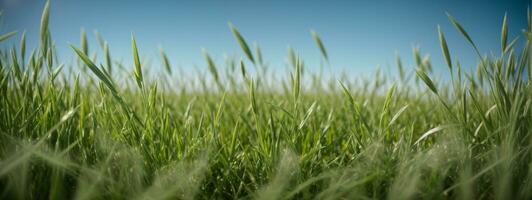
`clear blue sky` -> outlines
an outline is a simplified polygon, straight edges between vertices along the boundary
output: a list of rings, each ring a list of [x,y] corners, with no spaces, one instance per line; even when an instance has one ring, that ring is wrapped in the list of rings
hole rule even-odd
[[[243,55],[226,24],[231,21],[240,31],[249,43],[257,42],[261,45],[265,60],[275,67],[284,67],[288,45],[292,46],[305,60],[307,65],[316,67],[319,63],[319,52],[308,31],[314,28],[321,37],[328,51],[333,68],[354,73],[365,73],[374,71],[375,66],[393,65],[396,51],[408,64],[412,59],[411,47],[415,45],[419,46],[422,52],[431,54],[434,67],[445,69],[440,50],[437,35],[437,24],[441,25],[447,38],[453,58],[459,58],[466,64],[473,64],[476,59],[471,49],[450,23],[445,15],[445,11],[451,13],[468,31],[483,53],[500,53],[500,31],[504,12],[508,13],[510,37],[521,36],[521,30],[526,27],[526,13],[530,0],[380,0],[322,1],[310,0],[300,1],[278,0],[211,0],[177,1],[163,0],[159,1],[137,0],[51,0],[51,29],[53,37],[62,57],[73,57],[72,51],[68,47],[69,43],[79,44],[79,33],[82,26],[89,33],[90,47],[91,51],[100,50],[92,33],[96,29],[110,43],[113,58],[123,58],[128,64],[132,57],[131,52],[130,35],[134,31],[141,52],[144,56],[151,57],[154,64],[160,63],[157,54],[159,44],[167,51],[172,64],[190,68],[196,65],[204,68],[205,63],[201,54],[201,48],[207,49],[219,64],[223,61],[223,55]],[[2,8],[5,14],[1,28],[2,33],[12,30],[26,30],[31,44],[37,44],[40,16],[44,1],[40,0],[0,0]],[[13,44],[19,43],[16,38],[9,41]]]

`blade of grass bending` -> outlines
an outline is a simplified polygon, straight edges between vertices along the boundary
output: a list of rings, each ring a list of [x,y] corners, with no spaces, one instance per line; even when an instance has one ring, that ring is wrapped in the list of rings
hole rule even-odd
[[[355,103],[355,100],[353,96],[349,91],[349,90],[343,83],[338,80],[337,80],[338,82],[341,86],[343,90],[344,95],[348,98],[351,108],[352,109],[354,113],[353,118],[355,120],[362,120],[363,125],[367,128],[369,129],[369,127],[367,123],[364,119],[360,110],[360,106]]]
[[[0,42],[8,39],[13,36],[17,34],[17,31],[14,31],[7,33],[0,36]]]
[[[170,63],[168,58],[166,54],[162,48],[160,48],[160,53],[161,59],[165,68],[165,69],[170,76],[172,73],[172,71]]]
[[[214,62],[210,56],[204,48],[203,52],[205,59],[206,59],[209,71],[213,77],[214,80],[220,91],[224,91],[225,89],[221,81],[220,80],[218,71]]]
[[[430,90],[436,94],[438,94],[438,92],[436,87],[433,82],[422,69],[418,69],[417,71],[416,69],[416,75],[428,86]]]
[[[114,93],[117,93],[117,91],[112,81],[109,77],[105,75],[105,73],[100,70],[88,57],[87,55],[83,53],[83,52],[72,45],[70,45],[71,47],[81,59],[101,81],[103,81],[106,86]]]
[[[218,107],[217,110],[215,117],[215,125],[217,125],[217,127],[220,123],[221,116],[223,111],[223,109],[225,102],[225,98],[227,93],[225,90],[221,99]]]
[[[144,127],[144,123],[143,123],[135,112],[129,108],[116,89],[115,85],[111,78],[103,71],[98,68],[81,50],[77,48],[72,45],[70,45],[71,47],[81,59],[91,70],[104,84],[110,91],[111,89],[112,96],[116,99],[123,110],[130,117],[129,115],[132,115],[133,119],[139,124],[143,127]]]
[[[446,63],[451,73],[451,77],[452,75],[452,64],[450,55],[449,50],[447,44],[447,43],[444,36],[440,26],[438,26],[438,31],[439,39],[441,47],[442,52],[444,56]]]
[[[504,50],[503,54],[504,53],[506,53],[512,49],[512,48],[516,43],[518,41],[519,37],[514,38],[509,44],[508,44]]]
[[[317,103],[318,102],[314,101],[309,108],[306,113],[304,118],[300,123],[298,127],[299,130],[301,130],[305,125],[310,117],[314,111]]]
[[[203,50],[203,54],[207,63],[209,71],[213,77],[216,82],[218,82],[219,78],[219,76],[214,62],[206,50]]]
[[[388,127],[394,124],[395,122],[401,115],[409,106],[410,105],[406,105],[402,107],[392,118],[388,124]]]
[[[349,103],[353,105],[354,105],[354,98],[349,91],[349,90],[343,83],[338,80],[338,82],[341,86],[343,90],[344,95],[349,98]]]
[[[416,145],[423,140],[429,136],[442,130],[446,127],[444,126],[438,126],[436,127],[431,129],[422,135],[414,144],[415,145]]]
[[[252,53],[249,47],[244,39],[237,29],[234,27],[232,23],[230,23],[228,24],[234,36],[237,40],[242,49],[248,58],[252,63],[255,63],[255,61]]]
[[[386,96],[383,108],[383,114],[386,113],[387,113],[389,106],[391,103],[394,91],[395,91],[396,86],[396,82],[394,82],[390,87],[386,94]]]
[[[466,39],[473,47],[475,51],[481,60],[482,58],[482,56],[480,54],[480,52],[475,44],[471,38],[462,26],[458,23],[454,17],[453,17],[448,13],[446,13],[446,14],[451,22]]]
[[[313,38],[320,50],[323,56],[328,63],[328,55],[326,50],[322,42],[322,41],[318,35],[314,30],[311,30],[311,34]]]

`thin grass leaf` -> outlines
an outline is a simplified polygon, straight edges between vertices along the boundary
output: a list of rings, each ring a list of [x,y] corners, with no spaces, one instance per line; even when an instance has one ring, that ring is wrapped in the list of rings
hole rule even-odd
[[[0,35],[0,42],[1,42],[8,39],[13,36],[17,34],[17,31],[13,31],[2,35]]]
[[[135,68],[134,69],[134,76],[138,86],[141,90],[143,87],[143,75],[140,60],[136,42],[134,35],[132,33],[132,42],[133,56]]]
[[[341,86],[343,90],[344,96],[345,94],[346,98],[347,96],[350,104],[354,104],[355,101],[354,98],[349,91],[349,90],[342,82],[338,81],[338,82]]]
[[[455,28],[459,30],[459,31],[473,47],[479,57],[481,57],[480,53],[476,45],[473,41],[469,35],[465,30],[457,21],[457,20],[448,13],[446,13],[448,17],[451,22],[455,27]]]
[[[114,84],[109,77],[106,76],[104,72],[103,72],[89,59],[87,55],[83,53],[83,52],[72,45],[69,46],[75,51],[78,56],[91,70],[113,93],[117,93],[116,86],[115,88]]]
[[[162,48],[161,47],[159,51],[160,53],[161,59],[163,63],[163,65],[165,68],[165,69],[170,76],[172,73],[172,68],[170,64],[169,60],[166,54]]]
[[[257,102],[256,104],[255,89],[254,82],[253,78],[250,78],[249,81],[249,96],[253,113],[257,115],[258,113]]]
[[[26,49],[26,32],[25,30],[22,34],[20,42],[20,52],[22,61],[26,60],[25,59]]]
[[[240,68],[242,77],[245,79],[247,78],[247,74],[245,66],[243,61],[241,58],[240,63]]]
[[[503,54],[504,52],[504,54],[511,50],[516,43],[518,41],[519,37],[514,38],[509,44],[508,44],[504,50]]]
[[[438,91],[435,85],[432,80],[428,77],[424,70],[420,69],[419,69],[417,70],[416,71],[416,75],[428,86],[430,90],[436,94],[438,94]]]
[[[423,140],[429,136],[433,134],[443,130],[443,129],[447,127],[443,126],[438,126],[436,127],[431,129],[423,134],[414,144],[415,145],[416,145]]]
[[[303,119],[300,123],[298,127],[299,130],[301,130],[305,125],[312,114],[314,112],[317,102],[315,102],[317,101],[313,102],[307,111]]]
[[[501,50],[505,51],[506,49],[507,39],[508,34],[507,19],[507,14],[505,13],[502,26],[501,35]]]
[[[258,62],[258,63],[262,65],[263,63],[264,65],[264,63],[261,50],[259,45],[256,42],[254,46],[255,46],[256,57]]]
[[[322,41],[318,35],[314,30],[311,30],[311,34],[315,42],[319,48],[322,54],[326,61],[328,61],[328,57],[327,52],[322,42]]]
[[[297,58],[296,61],[296,68],[294,81],[293,86],[293,93],[294,101],[297,105],[298,98],[299,99],[301,87],[301,65],[299,61],[299,58]]]
[[[289,46],[288,49],[288,59],[289,63],[292,67],[296,68],[296,55],[292,47]]]
[[[51,81],[52,79],[52,81],[56,79],[56,78],[62,70],[64,66],[62,63],[61,65],[60,65],[53,71]]]
[[[390,126],[394,124],[395,122],[401,115],[409,106],[410,105],[406,105],[404,106],[400,109],[399,110],[392,118],[388,124],[388,126]]]
[[[214,62],[206,50],[203,50],[203,53],[208,65],[208,68],[210,73],[213,77],[214,80],[220,91],[225,91],[225,88],[223,84],[222,80],[220,80],[218,71]]]
[[[112,61],[111,56],[109,50],[109,46],[107,42],[104,42],[104,54],[107,72],[111,74],[112,72]]]
[[[438,32],[441,49],[445,59],[447,65],[452,75],[452,64],[450,55],[446,40],[445,39],[445,38],[442,31],[441,30],[440,26],[438,26]]]
[[[403,65],[401,59],[399,55],[396,55],[396,64],[399,72],[399,76],[401,81],[405,81],[405,73]]]
[[[219,81],[219,77],[218,72],[217,70],[214,62],[206,50],[203,50],[203,53],[204,57],[207,62],[207,64],[209,71],[213,77],[213,79],[217,82]]]
[[[221,100],[220,101],[219,105],[216,112],[215,119],[215,124],[218,125],[220,124],[221,114],[222,116],[224,106],[225,104],[225,99],[227,94],[228,93],[224,92]]]
[[[229,23],[228,25],[235,38],[236,38],[240,46],[248,58],[252,63],[255,63],[255,61],[252,53],[248,45],[242,36],[236,28],[237,27],[234,27],[232,23]]]

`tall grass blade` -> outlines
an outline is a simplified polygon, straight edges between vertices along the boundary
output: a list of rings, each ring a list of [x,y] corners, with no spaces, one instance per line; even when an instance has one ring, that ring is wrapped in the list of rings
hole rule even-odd
[[[71,47],[82,61],[88,66],[91,70],[113,93],[117,93],[116,87],[115,86],[111,79],[93,63],[83,51],[71,45]]]
[[[501,35],[501,50],[505,51],[506,49],[508,35],[507,18],[507,14],[505,13],[502,26]]]
[[[1,42],[8,39],[13,36],[17,34],[17,31],[13,31],[2,35],[0,35],[0,42]]]
[[[435,85],[432,80],[428,77],[425,71],[421,69],[417,69],[419,70],[416,70],[416,74],[427,86],[430,90],[436,94],[438,94],[438,91]]]
[[[318,35],[314,30],[311,30],[311,34],[315,42],[319,48],[324,58],[328,61],[328,57],[327,52],[322,42],[322,41]]]
[[[237,27],[234,27],[232,23],[229,23],[228,25],[235,38],[236,38],[240,46],[248,58],[252,63],[255,63],[255,61],[252,53],[248,45],[242,36],[236,28]]]
[[[165,68],[166,72],[170,75],[172,74],[172,68],[170,64],[170,62],[166,54],[162,48],[160,48],[160,53],[161,59],[163,63],[163,65]]]
[[[48,38],[49,28],[48,30],[49,22],[49,6],[50,2],[48,1],[47,1],[44,7],[43,12],[41,17],[40,28],[40,40],[41,50],[44,56],[45,55],[46,55],[47,50],[49,41],[48,42]]]
[[[449,51],[447,44],[447,43],[444,36],[442,31],[441,30],[440,26],[438,26],[438,32],[441,49],[445,59],[447,65],[452,75],[452,63]]]
[[[446,126],[438,126],[436,127],[431,129],[423,134],[414,144],[415,145],[416,145],[420,142],[422,141],[429,136],[435,133],[442,131],[445,127]]]
[[[446,13],[448,17],[451,22],[455,27],[466,39],[470,45],[472,45],[475,51],[480,58],[481,58],[480,52],[479,51],[476,45],[473,41],[469,35],[462,26],[458,23],[456,19],[448,13]]]
[[[133,55],[134,65],[135,66],[134,71],[134,77],[137,84],[140,89],[143,89],[143,84],[144,86],[143,79],[143,74],[140,60],[136,42],[134,35],[132,34],[131,38],[132,42]]]

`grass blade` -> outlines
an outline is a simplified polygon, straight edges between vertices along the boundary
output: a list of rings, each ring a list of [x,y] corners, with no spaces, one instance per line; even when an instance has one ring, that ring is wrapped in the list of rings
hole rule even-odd
[[[311,34],[315,42],[319,48],[322,54],[326,61],[328,61],[328,57],[327,52],[322,42],[322,41],[318,35],[314,30],[311,30]]]
[[[429,136],[442,130],[446,127],[444,126],[438,126],[436,127],[431,129],[423,134],[414,144],[415,145],[416,145],[423,140]]]
[[[45,55],[46,55],[47,50],[45,50],[49,47],[47,46],[49,41],[48,40],[48,35],[49,29],[48,31],[49,21],[49,1],[47,1],[44,7],[43,12],[41,17],[40,30],[40,40],[41,50],[44,56]]]
[[[505,51],[507,42],[508,31],[507,22],[507,14],[505,14],[504,17],[502,26],[501,35],[501,50]]]
[[[438,94],[438,91],[435,85],[432,80],[428,77],[424,70],[420,69],[419,69],[417,70],[416,71],[416,75],[428,86],[430,90],[436,94]]]
[[[240,46],[248,58],[251,62],[255,63],[255,61],[252,53],[248,45],[242,36],[239,32],[233,25],[234,24],[230,23],[228,24],[234,36],[237,40]]]
[[[2,35],[0,35],[0,42],[8,39],[13,36],[17,34],[17,31],[13,31]]]
[[[476,45],[473,41],[469,35],[462,26],[458,23],[456,19],[448,13],[446,13],[448,17],[451,22],[455,27],[466,39],[473,47],[479,57],[482,58],[478,49]]]
[[[448,46],[442,31],[441,30],[440,26],[438,26],[438,32],[441,49],[445,59],[447,65],[452,75],[452,65],[451,58],[449,52]]]
[[[83,52],[87,55],[89,55],[89,49],[87,36],[84,28],[81,28],[80,33],[80,45]]]
[[[169,60],[166,54],[162,48],[160,48],[160,53],[161,59],[165,68],[165,69],[170,76],[172,73],[172,68],[170,64]]]
[[[117,93],[116,86],[115,88],[114,84],[110,78],[93,63],[83,51],[78,49],[72,45],[71,46],[71,47],[82,61],[90,68],[93,72],[113,93]]]
[[[141,90],[143,87],[143,75],[140,61],[137,46],[136,41],[134,36],[132,33],[132,42],[133,56],[135,68],[134,69],[134,76],[138,86]]]

